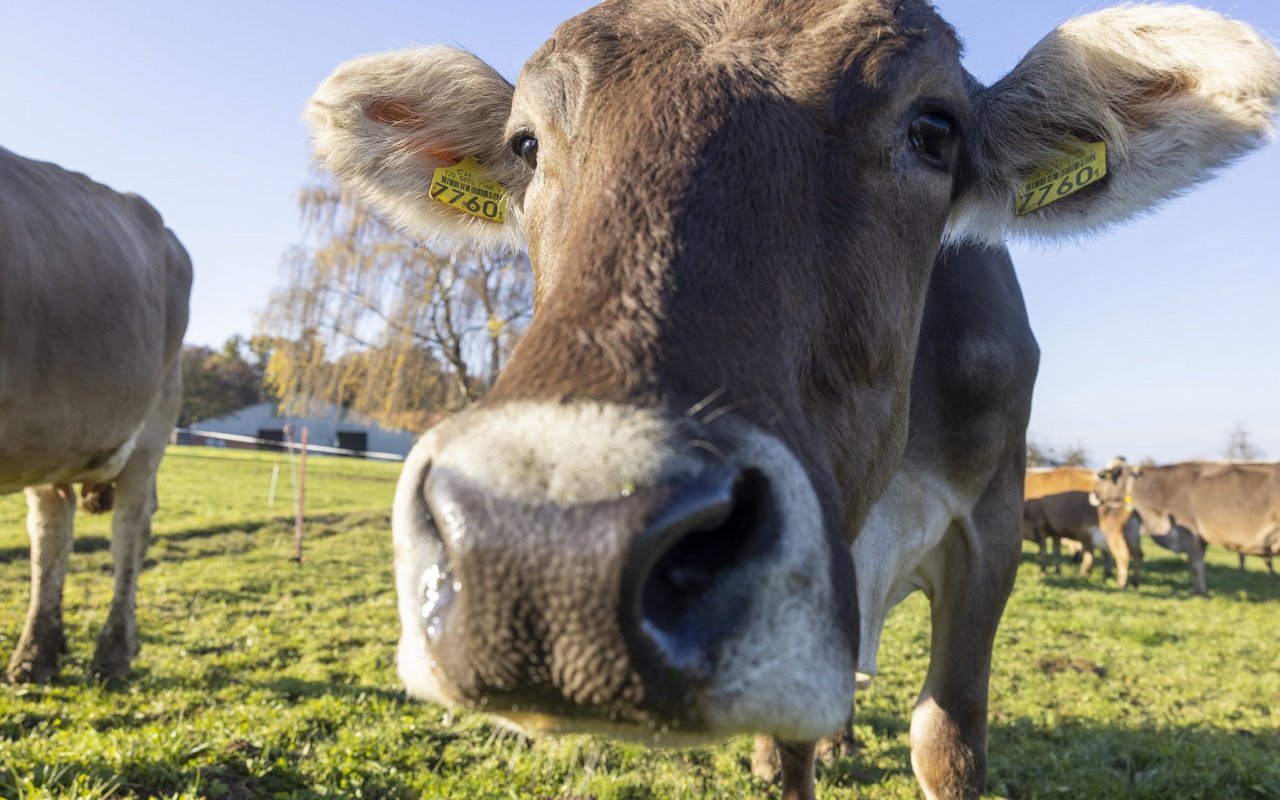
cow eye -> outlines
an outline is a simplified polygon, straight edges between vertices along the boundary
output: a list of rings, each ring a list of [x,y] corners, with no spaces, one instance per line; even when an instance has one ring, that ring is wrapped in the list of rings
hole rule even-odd
[[[515,137],[512,141],[512,148],[515,154],[524,160],[527,165],[532,169],[536,169],[537,165],[538,147],[538,140],[533,136],[526,134],[522,134]]]
[[[924,157],[934,162],[938,166],[946,166],[951,145],[954,139],[956,126],[949,116],[938,113],[925,113],[916,117],[909,126],[908,136],[911,147]]]

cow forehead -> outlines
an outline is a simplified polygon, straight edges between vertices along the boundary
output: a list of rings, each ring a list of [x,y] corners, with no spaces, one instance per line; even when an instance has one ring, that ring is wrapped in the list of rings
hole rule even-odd
[[[569,83],[597,95],[625,84],[633,90],[637,71],[648,81],[663,74],[651,67],[693,55],[707,61],[722,61],[767,71],[771,83],[792,96],[829,96],[838,77],[846,76],[870,91],[887,90],[890,68],[896,56],[916,50],[958,63],[960,44],[952,28],[924,0],[609,0],[562,24],[551,39],[527,62],[524,77],[568,69],[576,74]]]

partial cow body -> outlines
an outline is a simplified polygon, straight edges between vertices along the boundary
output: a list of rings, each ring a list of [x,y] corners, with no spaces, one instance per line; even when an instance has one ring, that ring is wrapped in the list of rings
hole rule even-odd
[[[117,193],[80,175],[0,149],[0,492],[26,491],[33,574],[31,608],[6,673],[12,681],[47,681],[56,674],[58,657],[65,647],[61,610],[62,588],[67,569],[76,499],[72,483],[83,483],[86,510],[103,512],[114,506],[112,550],[115,561],[115,592],[93,661],[93,672],[108,679],[125,676],[138,645],[134,610],[136,587],[155,506],[155,474],[181,401],[179,353],[187,322],[191,267],[185,251],[152,207],[136,196]]]
[[[1144,528],[1166,548],[1187,554],[1195,593],[1203,596],[1207,591],[1203,553],[1206,545],[1213,544],[1244,555],[1270,557],[1280,553],[1280,462],[1185,462],[1166,466],[1138,467],[1117,458],[1096,474],[1095,502],[1132,511],[1141,519]]]
[[[1070,491],[1090,492],[1094,489],[1095,471],[1085,467],[1038,467],[1027,469],[1024,486],[1024,499],[1029,500]]]
[[[928,798],[977,797],[985,784],[987,687],[995,629],[1016,573],[1029,399],[1038,356],[1003,242],[1006,232],[1076,235],[1123,219],[1196,182],[1261,139],[1280,93],[1280,56],[1250,29],[1197,9],[1132,7],[1084,16],[1047,37],[1002,82],[983,88],[959,66],[959,41],[929,3],[916,0],[611,0],[567,22],[526,65],[515,88],[474,56],[444,47],[388,53],[346,63],[320,86],[308,110],[318,157],[350,188],[416,234],[490,247],[527,245],[536,281],[533,324],[483,402],[427,431],[410,454],[396,494],[393,524],[401,624],[398,670],[411,695],[483,709],[529,732],[588,731],[674,744],[756,730],[779,742],[784,798],[812,798],[814,741],[847,724],[858,672],[870,676],[886,611],[914,588],[930,594],[934,625],[929,672],[911,721],[912,765]],[[1104,142],[1107,178],[1078,192],[1056,183],[1057,200],[1036,210],[1023,183],[1085,141]],[[459,185],[506,191],[505,217],[466,207]],[[470,185],[438,177],[442,169],[466,171]]]

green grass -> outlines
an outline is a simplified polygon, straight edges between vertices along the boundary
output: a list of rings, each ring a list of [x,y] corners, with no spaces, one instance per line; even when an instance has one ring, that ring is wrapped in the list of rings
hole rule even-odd
[[[478,717],[402,700],[393,668],[396,623],[387,514],[398,466],[318,458],[309,460],[307,561],[293,565],[288,463],[283,461],[276,507],[265,507],[274,455],[173,447],[160,474],[161,505],[138,603],[143,649],[128,688],[113,690],[86,680],[87,667],[111,592],[107,521],[83,516],[65,596],[70,649],[60,681],[49,687],[0,686],[0,798],[418,798],[655,798],[777,796],[748,776],[749,738],[687,751],[655,751],[580,736],[531,742],[488,726]],[[1256,561],[1242,577],[1228,554],[1210,551],[1210,599],[1191,598],[1185,563],[1149,544],[1148,580],[1139,592],[1117,593],[1095,578],[1041,578],[1028,550],[998,639],[992,690],[990,787],[994,795],[1023,798],[1280,798],[1280,582],[1269,582]],[[876,687],[858,696],[858,753],[820,771],[819,796],[917,797],[908,759],[907,720],[927,659],[927,606],[917,595],[895,611],[886,634]],[[9,657],[28,600],[24,508],[21,496],[0,498],[0,658]]]

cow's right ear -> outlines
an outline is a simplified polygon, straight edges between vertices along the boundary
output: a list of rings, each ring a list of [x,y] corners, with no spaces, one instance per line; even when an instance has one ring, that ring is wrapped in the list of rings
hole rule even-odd
[[[498,72],[473,54],[442,45],[365,56],[342,64],[318,86],[303,116],[311,129],[315,156],[340,182],[408,232],[432,240],[473,244],[486,249],[522,247],[519,207],[531,173],[503,140],[514,88]],[[460,164],[461,173],[437,171]]]

